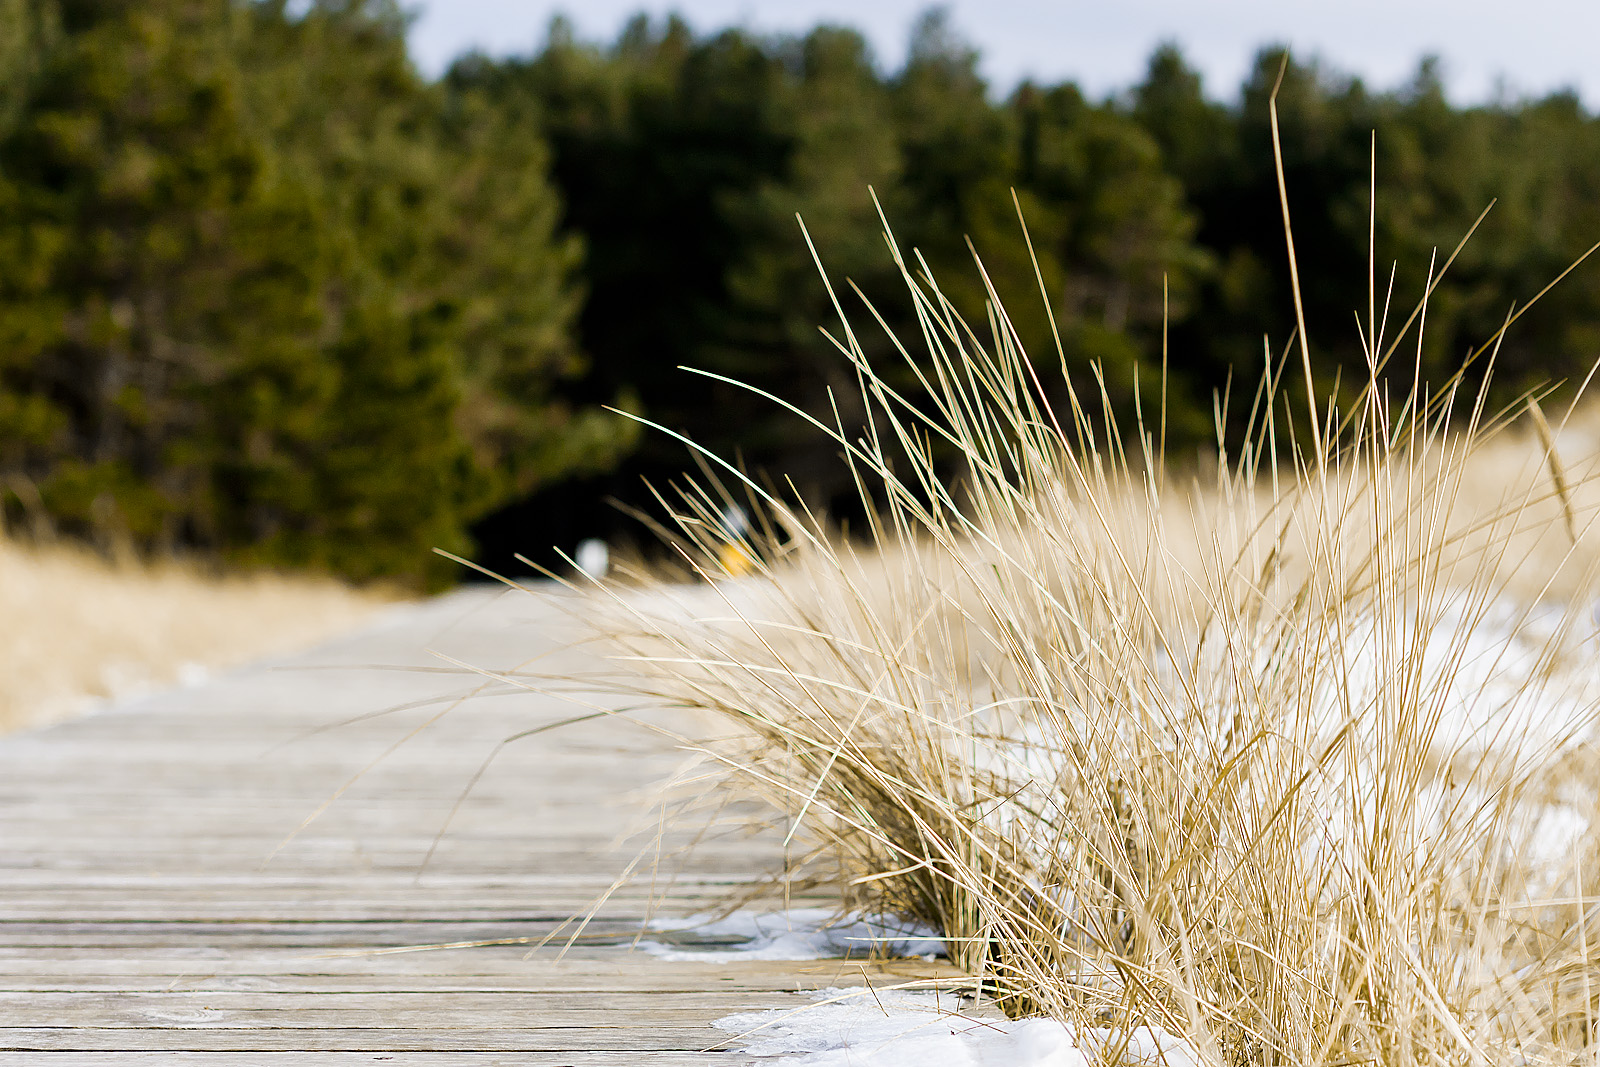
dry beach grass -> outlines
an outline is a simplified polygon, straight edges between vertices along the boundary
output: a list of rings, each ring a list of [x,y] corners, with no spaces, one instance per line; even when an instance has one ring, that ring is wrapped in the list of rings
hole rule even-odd
[[[350,629],[394,599],[390,595],[355,590],[330,580],[266,575],[220,577],[193,566],[112,561],[81,548],[24,544],[0,538],[0,731],[44,723],[72,715],[99,702],[178,683],[185,674],[230,667],[248,660],[293,649]]]
[[[1093,382],[1040,383],[992,289],[987,326],[973,330],[889,240],[921,315],[928,404],[911,404],[864,357],[847,324],[835,333],[859,374],[870,421],[860,436],[826,424],[877,518],[866,539],[852,539],[724,465],[719,473],[766,516],[768,537],[735,537],[718,517],[732,498],[708,483],[670,500],[679,541],[716,590],[697,610],[655,611],[646,599],[600,595],[627,689],[718,716],[735,729],[720,740],[693,739],[728,792],[760,798],[780,812],[795,854],[787,878],[838,885],[844,905],[897,913],[941,928],[955,960],[1011,1011],[1127,1035],[1148,1024],[1184,1039],[1185,1054],[1206,1065],[1592,1064],[1600,1014],[1600,826],[1594,722],[1600,703],[1592,599],[1600,563],[1593,413],[1491,412],[1453,380],[1392,397],[1379,369],[1415,347],[1425,316],[1386,329],[1375,311],[1361,322],[1372,374],[1352,405],[1313,405],[1294,431],[1280,377],[1250,407],[1249,448],[1200,477],[1167,472],[1152,402],[1147,425],[1119,429],[1103,422]],[[732,582],[715,570],[732,541],[757,564],[755,576]],[[1310,382],[1315,355],[1302,334],[1286,365]],[[963,474],[953,484],[941,476],[953,452]],[[1118,1061],[1114,1039],[1095,1055]]]

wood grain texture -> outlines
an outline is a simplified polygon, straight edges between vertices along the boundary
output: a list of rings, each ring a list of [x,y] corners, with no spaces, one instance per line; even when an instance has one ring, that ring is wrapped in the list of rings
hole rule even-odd
[[[717,1052],[693,1053],[665,1051],[635,1052],[518,1051],[513,1053],[488,1052],[377,1052],[301,1051],[201,1052],[179,1051],[52,1052],[45,1063],[52,1067],[256,1067],[300,1067],[313,1062],[319,1067],[363,1067],[376,1064],[386,1067],[629,1067],[642,1062],[652,1067],[713,1067],[740,1062],[740,1058]],[[40,1067],[40,1056],[35,1052],[0,1052],[0,1067]]]
[[[650,815],[656,788],[687,759],[644,715],[602,717],[503,744],[511,735],[591,710],[604,701],[585,690],[563,697],[511,688],[451,666],[442,656],[497,670],[579,673],[596,665],[557,644],[569,632],[562,593],[498,595],[473,589],[400,611],[364,632],[297,657],[42,731],[0,739],[0,1066],[96,1067],[391,1064],[395,1067],[623,1067],[688,1067],[747,1062],[710,1023],[729,1012],[805,1004],[801,991],[866,981],[884,985],[951,975],[920,961],[665,962],[631,948],[649,915],[702,912],[782,861],[778,842],[729,823],[688,851],[701,826],[660,828]],[[627,885],[613,882],[641,853],[650,856]]]

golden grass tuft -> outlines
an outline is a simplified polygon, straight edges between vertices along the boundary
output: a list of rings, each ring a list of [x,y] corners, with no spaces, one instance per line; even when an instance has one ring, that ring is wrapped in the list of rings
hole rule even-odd
[[[836,440],[875,519],[865,538],[847,539],[800,506],[720,468],[766,519],[766,538],[734,536],[719,519],[731,497],[709,481],[670,502],[683,556],[713,583],[696,608],[602,590],[593,603],[628,670],[618,686],[734,724],[733,736],[700,744],[731,790],[777,808],[795,852],[788,878],[834,882],[846,903],[936,924],[955,959],[1015,1015],[1045,1013],[1077,1027],[1164,1027],[1206,1065],[1592,1064],[1600,1010],[1599,773],[1592,733],[1600,692],[1591,601],[1600,560],[1592,525],[1600,505],[1592,459],[1563,444],[1595,431],[1594,417],[1493,414],[1454,380],[1391,398],[1380,370],[1401,345],[1418,344],[1425,306],[1391,339],[1375,315],[1362,325],[1371,376],[1353,404],[1296,410],[1270,380],[1249,412],[1248,448],[1201,475],[1167,472],[1157,425],[1124,432],[1097,414],[1106,398],[1072,380],[1041,383],[992,288],[983,341],[923,272],[915,274],[888,238],[922,322],[924,403],[901,396],[842,326],[837,346],[858,372],[870,418],[862,434],[815,423]],[[757,572],[736,580],[716,570],[732,544]]]
[[[389,594],[356,590],[331,580],[274,575],[218,576],[178,563],[113,562],[79,547],[23,545],[0,536],[0,703],[0,731],[40,725],[76,714],[96,703],[175,684],[192,668],[215,670],[300,647],[353,627],[395,599]]]

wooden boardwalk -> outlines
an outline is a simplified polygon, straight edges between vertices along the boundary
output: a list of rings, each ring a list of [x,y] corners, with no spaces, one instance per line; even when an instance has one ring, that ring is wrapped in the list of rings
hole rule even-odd
[[[446,670],[426,649],[499,669],[554,650],[564,628],[554,600],[469,590],[409,610],[368,631],[297,658],[42,731],[0,739],[0,1067],[159,1064],[390,1064],[396,1067],[697,1065],[746,1062],[709,1023],[728,1012],[804,1004],[794,990],[862,982],[861,963],[667,963],[629,946],[656,893],[666,913],[689,913],[775,863],[775,842],[728,838],[697,847],[669,890],[638,882],[617,892],[566,956],[513,944],[406,951],[417,946],[545,937],[596,898],[648,840],[649,788],[683,759],[655,735],[611,718],[584,723],[505,745],[422,865],[466,783],[503,737],[575,714],[573,705],[525,692],[477,697],[424,725],[474,680]],[[865,968],[876,984],[921,971],[894,964]],[[327,812],[296,834],[304,820],[347,784]],[[666,853],[683,847],[683,835],[666,835]],[[632,824],[646,835],[617,844]]]

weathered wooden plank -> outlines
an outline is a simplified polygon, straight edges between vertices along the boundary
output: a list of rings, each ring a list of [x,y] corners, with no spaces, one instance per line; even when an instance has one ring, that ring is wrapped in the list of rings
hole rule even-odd
[[[845,967],[819,972],[780,967],[752,968],[738,965],[720,966],[710,972],[705,966],[668,964],[628,969],[609,969],[587,960],[582,969],[555,971],[541,969],[520,974],[399,974],[393,973],[314,975],[215,974],[176,972],[122,974],[108,969],[79,974],[10,976],[0,974],[0,992],[104,992],[263,991],[325,994],[380,993],[458,993],[481,992],[602,994],[716,992],[789,992],[821,986],[870,984],[881,989],[916,981],[949,981],[948,969],[931,967],[921,972]]]
[[[308,1052],[347,1051],[456,1051],[460,1050],[550,1052],[626,1051],[636,1053],[663,1051],[706,1051],[725,1041],[727,1036],[708,1027],[627,1028],[597,1025],[573,1028],[521,1029],[508,1028],[326,1029],[252,1029],[226,1030],[174,1027],[127,1029],[0,1027],[0,1051],[226,1051],[249,1052],[291,1049]]]
[[[426,859],[430,867],[446,864],[457,871],[482,873],[487,878],[530,870],[574,871],[600,878],[620,871],[636,859],[636,850],[613,854],[593,848],[549,848],[525,852],[461,842],[441,846],[430,854],[425,844],[399,849],[386,849],[381,842],[352,841],[317,847],[299,847],[274,856],[266,849],[206,849],[201,841],[190,850],[177,844],[168,852],[135,850],[107,852],[90,861],[84,854],[64,849],[54,853],[42,851],[20,869],[140,874],[181,869],[194,873],[224,872],[246,866],[265,866],[288,873],[333,876],[364,873],[401,875],[418,870]],[[733,845],[711,846],[686,856],[673,854],[661,865],[666,871],[700,875],[725,873],[741,856],[739,848]],[[653,864],[652,848],[641,859]]]
[[[628,1030],[696,1027],[735,1011],[766,1008],[795,1008],[804,1003],[796,994],[754,991],[613,993],[531,992],[445,992],[430,989],[377,993],[309,993],[242,991],[90,992],[0,992],[0,1016],[15,1027],[122,1029],[164,1028],[245,1029],[463,1029],[467,1028],[570,1029],[593,1027]]]
[[[745,1002],[765,1007],[794,1007],[793,992],[769,992],[764,998],[745,991],[692,990],[671,992],[653,990],[607,992],[603,995],[564,989],[443,991],[430,987],[380,992],[344,992],[284,990],[174,990],[158,992],[107,991],[0,992],[0,1010],[16,1021],[25,1012],[42,1017],[55,1013],[97,1012],[159,1018],[161,1012],[209,1011],[225,1015],[264,1012],[366,1012],[389,1008],[418,1011],[436,1009],[442,1013],[473,1013],[485,1011],[515,1011],[545,1027],[552,1015],[597,1011],[676,1011],[689,1009],[726,1012]]]
[[[161,1067],[171,1064],[187,1067],[362,1067],[378,1063],[390,1067],[639,1067],[737,1067],[754,1062],[750,1057],[728,1052],[573,1052],[519,1051],[510,1055],[494,1052],[363,1052],[315,1051],[196,1052],[171,1050],[156,1052],[52,1052],[45,1062],[51,1067]],[[38,1052],[0,1052],[0,1067],[41,1067]]]
[[[194,922],[272,922],[295,921],[389,922],[426,921],[467,922],[557,921],[589,913],[596,896],[549,894],[530,899],[495,901],[464,901],[454,897],[417,896],[390,900],[311,900],[301,903],[275,899],[192,897],[133,900],[92,897],[71,899],[8,899],[0,903],[0,924],[58,921],[64,913],[74,921],[93,923],[171,921]],[[596,910],[598,917],[611,920],[638,919],[654,912],[651,899],[638,892],[607,899]],[[675,907],[699,905],[701,911],[716,906],[723,898],[714,892],[673,894]]]
[[[367,922],[363,923],[295,921],[266,923],[246,922],[170,922],[86,923],[64,918],[52,923],[0,923],[0,946],[31,947],[67,947],[201,944],[224,948],[292,946],[331,950],[343,948],[382,948],[511,939],[537,940],[552,937],[572,925],[566,921],[474,922]],[[637,924],[597,921],[589,924],[585,938],[588,943],[624,944],[632,941],[641,933]]]
[[[359,891],[363,900],[373,903],[419,900],[455,901],[497,907],[516,902],[597,899],[602,892],[639,899],[651,899],[654,892],[646,881],[632,880],[620,884],[598,872],[566,882],[508,884],[504,879],[486,875],[472,885],[420,885],[404,875],[322,876],[288,873],[282,882],[226,884],[159,885],[136,873],[128,872],[119,880],[112,871],[103,875],[109,884],[72,884],[73,873],[65,875],[43,868],[0,870],[0,898],[7,907],[56,898],[78,904],[122,902],[135,905],[146,899],[181,901],[255,901],[264,903],[333,901],[349,890]],[[733,887],[748,887],[748,880],[704,872],[678,878],[673,890],[686,896],[727,894]],[[804,899],[827,900],[811,894]],[[83,872],[86,877],[98,872]]]

